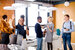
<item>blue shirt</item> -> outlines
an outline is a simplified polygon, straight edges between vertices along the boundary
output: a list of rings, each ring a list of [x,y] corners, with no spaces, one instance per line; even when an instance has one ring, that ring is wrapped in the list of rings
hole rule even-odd
[[[72,21],[68,21],[69,22],[64,22],[63,26],[62,27],[61,33],[70,33],[74,31],[74,23]],[[69,31],[65,31],[64,28],[69,29]],[[72,24],[72,28],[70,28],[70,24],[71,26]],[[71,22],[71,24],[69,23]]]

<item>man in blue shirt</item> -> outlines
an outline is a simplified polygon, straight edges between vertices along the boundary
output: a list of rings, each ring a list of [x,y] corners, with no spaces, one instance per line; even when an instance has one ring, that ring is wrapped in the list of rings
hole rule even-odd
[[[72,50],[71,41],[71,32],[75,31],[74,30],[74,23],[68,19],[70,18],[69,15],[66,14],[64,17],[65,22],[63,23],[62,32],[61,30],[62,35],[63,43],[64,50],[67,50],[66,42],[68,44],[69,50]]]
[[[38,23],[36,23],[35,28],[35,30],[37,38],[37,50],[42,50],[42,46],[43,36],[43,32],[42,32],[40,23],[42,22],[42,18],[40,16],[38,17],[37,18]]]

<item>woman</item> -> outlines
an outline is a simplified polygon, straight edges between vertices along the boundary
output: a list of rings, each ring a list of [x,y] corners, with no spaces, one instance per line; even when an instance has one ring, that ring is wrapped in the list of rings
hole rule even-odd
[[[17,29],[17,44],[21,45],[23,39],[25,39],[28,40],[26,39],[26,35],[29,35],[29,29],[28,26],[26,26],[24,25],[24,18],[25,16],[24,15],[21,15],[20,19],[18,20],[18,24],[15,26],[14,24],[13,27],[14,29]],[[12,21],[15,20],[15,16],[12,17],[13,18]],[[24,38],[22,39],[22,38]],[[14,22],[13,23],[14,23]]]
[[[29,35],[29,30],[28,26],[25,26],[24,23],[24,15],[21,15],[20,19],[18,21],[18,25],[14,26],[16,25],[13,25],[13,28],[17,29],[18,32],[17,33],[23,36],[24,40],[26,38],[26,34]],[[13,16],[13,21],[15,19]]]
[[[53,21],[53,18],[52,17],[48,17],[48,24],[46,25],[47,27],[46,32],[45,41],[47,42],[48,50],[50,50],[51,47],[51,50],[53,50],[52,42],[53,40],[53,33],[54,25],[52,21]]]
[[[2,18],[1,22],[0,20],[0,25],[1,37],[1,44],[7,44],[5,45],[9,44],[9,35],[14,32],[12,30],[10,27],[9,23],[7,21],[7,15],[3,15]]]

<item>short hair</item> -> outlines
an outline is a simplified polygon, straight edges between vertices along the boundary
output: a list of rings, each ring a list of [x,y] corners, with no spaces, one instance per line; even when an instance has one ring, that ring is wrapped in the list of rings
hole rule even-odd
[[[20,15],[22,16],[20,17],[24,19],[25,16],[24,15]]]
[[[37,18],[38,21],[38,19],[42,19],[39,15]]]
[[[67,14],[63,16],[67,16],[68,18],[71,17]]]
[[[7,15],[3,15],[2,18],[5,19],[7,18]]]

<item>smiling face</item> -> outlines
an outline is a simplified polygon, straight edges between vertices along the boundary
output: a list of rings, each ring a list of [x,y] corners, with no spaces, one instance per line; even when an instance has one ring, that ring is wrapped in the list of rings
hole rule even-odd
[[[22,18],[20,18],[18,22],[20,25],[24,25],[24,19]]]
[[[42,19],[38,19],[38,22],[41,23],[42,21]]]
[[[53,18],[52,17],[48,17],[48,22],[52,22],[53,20]]]
[[[69,16],[67,15],[65,15],[64,18],[65,21],[68,21],[69,20]]]

